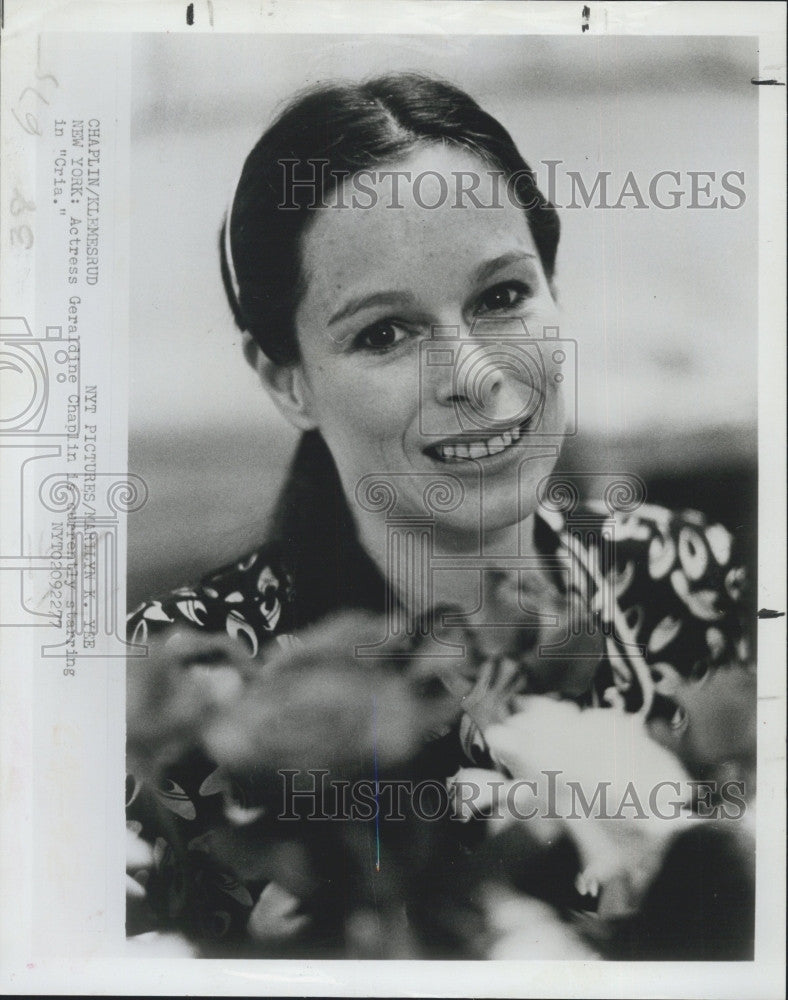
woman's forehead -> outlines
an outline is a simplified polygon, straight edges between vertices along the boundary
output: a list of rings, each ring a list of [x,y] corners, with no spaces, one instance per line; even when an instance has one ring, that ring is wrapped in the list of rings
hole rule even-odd
[[[330,207],[318,209],[302,240],[302,266],[305,286],[302,307],[335,307],[344,296],[393,286],[412,291],[437,279],[461,282],[487,261],[517,251],[537,255],[524,210],[507,198],[505,177],[468,151],[444,146],[430,146],[371,171],[347,179]]]

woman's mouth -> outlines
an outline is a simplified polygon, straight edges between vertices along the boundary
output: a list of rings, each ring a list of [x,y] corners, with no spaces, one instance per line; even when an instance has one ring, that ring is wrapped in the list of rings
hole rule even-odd
[[[529,428],[532,422],[532,416],[515,426],[497,434],[486,438],[466,436],[455,440],[449,440],[430,447],[424,451],[432,458],[445,463],[482,459],[496,455],[514,447]]]

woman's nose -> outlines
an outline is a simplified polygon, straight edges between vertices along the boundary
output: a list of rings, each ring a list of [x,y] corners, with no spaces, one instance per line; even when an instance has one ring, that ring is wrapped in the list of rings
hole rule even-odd
[[[445,365],[436,381],[435,390],[436,399],[441,405],[461,408],[465,416],[483,421],[490,420],[496,423],[517,415],[522,407],[522,393],[517,391],[517,381],[506,360],[494,344],[486,345],[472,342],[459,344],[455,342],[447,353]]]
[[[478,405],[483,409],[500,389],[502,381],[502,375],[495,365],[486,360],[484,349],[477,343],[463,343],[456,341],[451,345],[441,349],[443,364],[436,366],[435,393],[437,400],[445,405],[464,404]]]

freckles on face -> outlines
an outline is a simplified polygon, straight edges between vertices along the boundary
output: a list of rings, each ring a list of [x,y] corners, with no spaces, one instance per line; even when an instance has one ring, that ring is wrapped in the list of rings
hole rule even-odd
[[[310,411],[338,464],[349,472],[385,461],[393,470],[428,466],[419,416],[425,406],[436,410],[429,419],[451,423],[451,409],[432,392],[428,399],[420,385],[419,343],[433,335],[435,327],[451,327],[464,333],[479,315],[514,309],[515,288],[526,288],[516,314],[555,323],[554,305],[524,213],[493,189],[499,182],[487,165],[466,151],[430,145],[380,169],[373,187],[377,198],[370,207],[352,207],[353,186],[346,180],[338,206],[317,210],[302,239],[302,271],[305,290],[295,316],[304,382],[308,388]],[[455,176],[459,171],[474,171],[482,180],[475,193],[483,205],[498,204],[497,208],[481,208],[468,199],[457,205]],[[391,181],[380,176],[384,169],[425,175],[416,194],[413,184],[401,183],[398,203],[392,200]]]

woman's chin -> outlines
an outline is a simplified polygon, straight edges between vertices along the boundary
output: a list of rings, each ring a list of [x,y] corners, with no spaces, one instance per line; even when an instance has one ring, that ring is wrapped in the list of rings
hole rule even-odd
[[[498,469],[488,476],[478,467],[480,463],[469,462],[461,474],[456,473],[454,466],[434,466],[435,477],[431,487],[428,479],[420,477],[414,481],[411,502],[402,506],[401,511],[406,506],[416,515],[427,516],[434,521],[437,538],[450,548],[478,549],[484,537],[489,540],[531,517],[536,507],[536,491],[539,482],[552,471],[556,459],[552,455],[549,459],[531,460],[524,469],[521,461],[512,463],[506,470]]]

